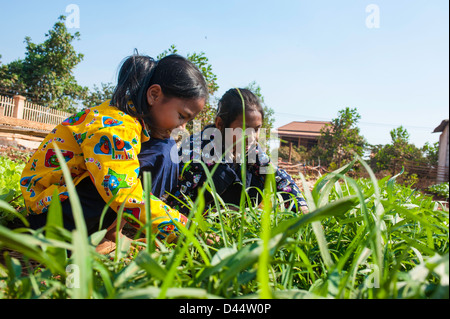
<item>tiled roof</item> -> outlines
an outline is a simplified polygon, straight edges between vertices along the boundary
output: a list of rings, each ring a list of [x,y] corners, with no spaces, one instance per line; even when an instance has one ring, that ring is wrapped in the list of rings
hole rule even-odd
[[[276,130],[279,135],[285,135],[306,136],[320,136],[320,130],[326,125],[332,123],[327,121],[309,121],[301,122],[295,121],[280,127]]]

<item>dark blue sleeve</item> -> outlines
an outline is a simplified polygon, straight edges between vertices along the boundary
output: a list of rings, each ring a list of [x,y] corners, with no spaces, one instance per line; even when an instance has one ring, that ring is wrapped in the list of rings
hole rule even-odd
[[[138,157],[140,164],[141,173],[148,170],[151,174],[152,186],[152,193],[159,198],[164,197],[166,193],[171,191],[176,186],[178,177],[178,164],[172,158],[177,155],[176,142],[171,139],[162,140],[156,139],[150,139],[149,141],[142,144],[140,153]]]

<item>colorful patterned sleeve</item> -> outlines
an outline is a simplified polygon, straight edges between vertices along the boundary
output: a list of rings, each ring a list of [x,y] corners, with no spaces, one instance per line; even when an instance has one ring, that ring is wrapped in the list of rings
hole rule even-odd
[[[103,119],[102,127],[87,136],[81,145],[89,175],[106,204],[113,199],[110,207],[118,212],[124,202],[124,218],[132,225],[139,228],[139,222],[145,224],[151,219],[153,232],[158,234],[158,239],[166,239],[169,243],[177,237],[178,230],[172,220],[176,220],[185,226],[187,221],[186,217],[151,194],[149,194],[151,201],[151,216],[148,215],[145,209],[144,193],[141,181],[138,177],[140,167],[137,155],[140,151],[141,145],[140,123],[128,116],[124,116],[118,119],[113,118]]]
[[[288,194],[291,194],[295,196],[296,201],[300,207],[293,207],[298,210],[301,208],[307,208],[307,203],[303,196],[301,191],[291,176],[283,169],[277,168],[275,175],[276,182],[278,191],[288,193],[286,194],[282,194],[282,197],[286,200],[293,198]]]

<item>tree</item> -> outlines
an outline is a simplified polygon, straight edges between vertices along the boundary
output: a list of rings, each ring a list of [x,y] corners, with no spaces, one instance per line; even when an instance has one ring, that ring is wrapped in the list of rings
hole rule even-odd
[[[401,126],[390,131],[391,143],[383,146],[372,147],[372,151],[373,157],[371,161],[372,163],[372,167],[375,171],[390,170],[392,175],[394,175],[400,171],[404,167],[424,166],[427,165],[427,160],[424,156],[423,150],[418,148],[409,142],[410,135],[404,127]]]
[[[21,75],[23,72],[23,60],[17,60],[12,62],[7,65],[0,65],[0,87],[3,93],[14,94],[18,94],[26,91],[26,87],[24,83]]]
[[[93,86],[93,91],[89,91],[89,92],[83,102],[84,107],[93,107],[99,105],[105,101],[111,99],[115,89],[115,85],[109,82],[110,83],[101,83],[101,88],[100,88],[96,85]]]
[[[79,40],[80,36],[78,32],[74,34],[69,33],[65,25],[66,16],[60,16],[52,29],[46,35],[46,40],[40,44],[33,43],[30,37],[25,37],[26,49],[24,60],[19,59],[8,64],[0,66],[0,86],[8,93],[24,95],[30,101],[49,107],[67,111],[75,111],[75,106],[79,100],[85,99],[88,89],[79,85],[78,84],[73,74],[73,70],[83,59],[83,55],[76,52],[72,44],[73,40]]]
[[[430,144],[429,142],[426,142],[422,149],[423,154],[424,152],[425,159],[428,165],[433,167],[437,167],[438,165],[439,151],[439,142],[435,142],[434,144]]]
[[[321,134],[318,140],[318,145],[311,151],[313,158],[320,158],[322,162],[333,167],[340,167],[349,162],[354,158],[355,154],[362,156],[367,144],[364,138],[360,133],[357,123],[361,117],[355,108],[346,107],[346,108],[338,112],[338,117],[332,120],[330,125],[326,125],[321,131]]]

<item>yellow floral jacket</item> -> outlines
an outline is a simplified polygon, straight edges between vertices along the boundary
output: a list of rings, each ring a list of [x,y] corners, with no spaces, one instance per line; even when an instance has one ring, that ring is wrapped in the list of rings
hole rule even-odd
[[[60,124],[46,137],[25,167],[21,177],[21,188],[28,211],[32,214],[46,213],[56,188],[60,201],[67,200],[69,196],[61,168],[54,149],[53,142],[60,149],[72,176],[75,185],[85,178],[90,178],[106,203],[115,197],[110,207],[117,212],[124,201],[124,218],[135,227],[140,227],[130,216],[145,224],[148,218],[152,218],[152,232],[157,233],[160,240],[166,238],[169,242],[177,237],[177,229],[172,220],[173,219],[185,225],[187,221],[186,217],[151,194],[151,217],[147,216],[145,208],[143,187],[141,181],[138,177],[140,168],[138,157],[142,143],[150,139],[148,132],[142,122],[112,106],[107,101],[96,107],[86,109],[70,117]]]

